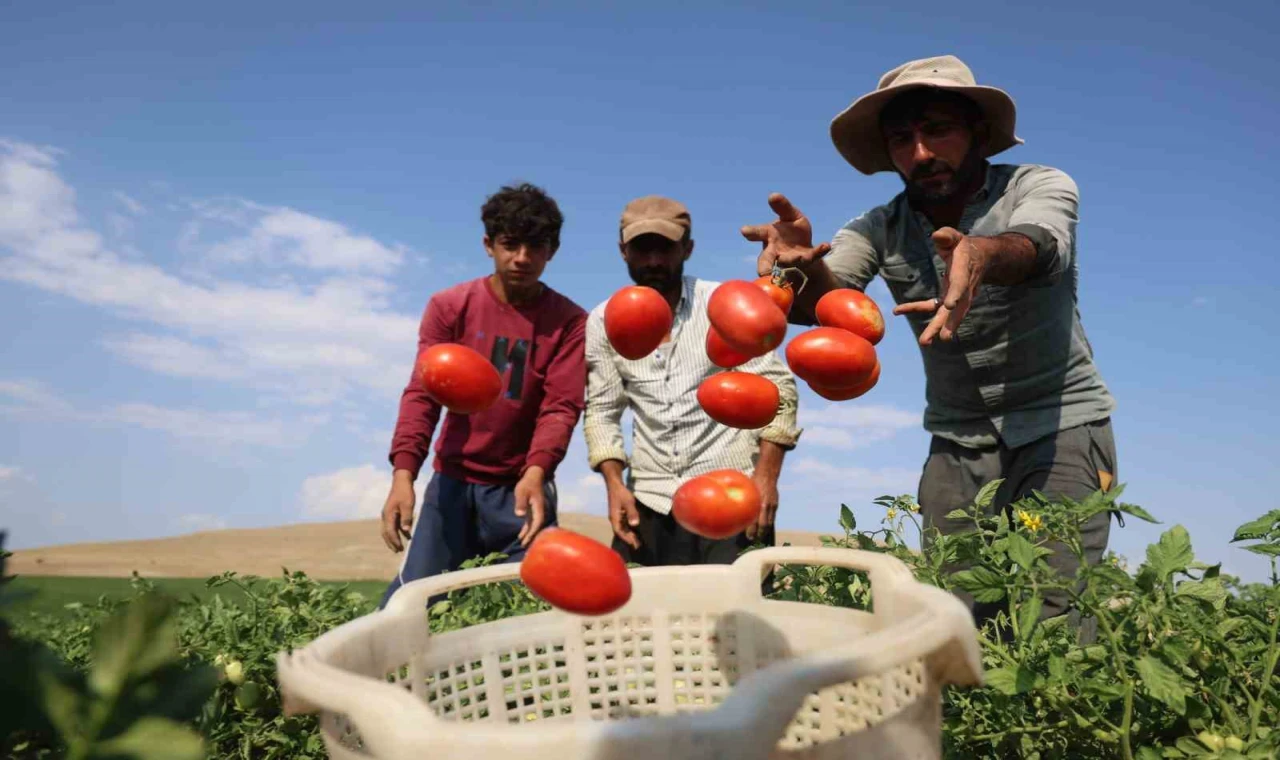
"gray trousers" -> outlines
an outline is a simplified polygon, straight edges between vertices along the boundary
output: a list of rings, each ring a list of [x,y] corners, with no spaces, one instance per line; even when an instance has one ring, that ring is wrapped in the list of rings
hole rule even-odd
[[[1004,479],[990,509],[1008,510],[1010,504],[1038,490],[1050,499],[1063,496],[1080,501],[1096,491],[1109,489],[1117,479],[1116,451],[1110,418],[1070,428],[1013,449],[1003,445],[974,449],[934,436],[920,481],[918,499],[926,528],[934,526],[944,535],[970,528],[971,522],[948,520],[944,515],[955,509],[970,507],[982,485],[999,478]],[[1107,547],[1112,514],[1102,513],[1083,525],[1082,540],[1087,563],[1099,563]],[[1081,627],[1081,639],[1092,640],[1096,634],[1093,621],[1081,621],[1078,611],[1069,609],[1069,598],[1065,592],[1049,592],[1044,600],[1042,619],[1069,613],[1071,622]],[[1060,572],[1074,577],[1079,561],[1063,546],[1045,559]],[[956,592],[970,606],[980,625],[1004,607],[1004,603],[978,604],[966,592]]]

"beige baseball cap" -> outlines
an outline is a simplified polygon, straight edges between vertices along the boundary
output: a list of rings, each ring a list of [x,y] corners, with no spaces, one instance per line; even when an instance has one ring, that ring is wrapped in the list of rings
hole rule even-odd
[[[620,220],[620,241],[624,244],[642,234],[655,233],[673,241],[681,241],[687,232],[691,231],[691,216],[686,207],[678,201],[654,195],[634,199],[625,207]]]

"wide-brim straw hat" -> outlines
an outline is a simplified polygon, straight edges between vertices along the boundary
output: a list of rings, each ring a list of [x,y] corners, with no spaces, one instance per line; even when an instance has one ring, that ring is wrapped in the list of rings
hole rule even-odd
[[[972,70],[953,54],[910,61],[895,68],[882,76],[875,91],[861,96],[832,120],[830,131],[833,142],[842,156],[859,171],[868,175],[883,171],[895,171],[881,133],[880,112],[895,96],[912,89],[933,88],[960,93],[978,103],[991,130],[983,157],[990,157],[1024,141],[1015,134],[1016,110],[1013,99],[1002,89],[976,84]]]

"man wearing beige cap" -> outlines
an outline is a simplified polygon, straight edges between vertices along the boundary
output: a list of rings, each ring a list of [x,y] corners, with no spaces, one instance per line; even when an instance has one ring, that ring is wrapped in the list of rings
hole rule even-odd
[[[950,55],[910,61],[883,75],[876,90],[858,99],[834,119],[829,130],[837,151],[863,175],[892,170],[904,180],[905,192],[845,224],[829,242],[813,246],[810,223],[782,194],[768,199],[778,218],[771,224],[742,228],[745,238],[764,244],[758,267],[763,274],[776,264],[799,267],[809,278],[791,313],[792,321],[812,325],[815,299],[837,286],[862,289],[879,273],[917,337],[927,379],[924,428],[934,435],[919,485],[919,499],[927,524],[949,534],[966,526],[944,517],[952,510],[970,505],[983,483],[1004,479],[992,508],[1003,508],[1034,491],[1079,500],[1115,482],[1116,454],[1110,419],[1115,403],[1096,368],[1077,308],[1077,186],[1065,172],[1037,164],[992,164],[987,159],[1023,142],[1015,133],[1015,102],[1003,90],[977,84],[968,66]],[[1083,537],[1086,560],[1095,564],[1105,552],[1111,519],[1106,511],[1085,523]],[[1054,592],[1043,604],[1045,617],[1067,613],[1067,594]],[[1079,564],[1062,546],[1049,560],[1063,573],[1074,574]]]
[[[673,309],[674,320],[670,333],[653,353],[639,360],[624,359],[612,348],[604,332],[604,302],[590,313],[586,329],[587,392],[583,426],[590,466],[605,478],[615,549],[627,560],[643,565],[730,563],[753,542],[773,546],[773,522],[778,503],[777,485],[785,451],[794,447],[801,432],[796,428],[797,395],[794,377],[774,352],[752,360],[738,368],[767,377],[779,387],[781,408],[773,422],[761,430],[742,430],[715,423],[700,407],[695,395],[701,382],[721,369],[710,362],[704,347],[708,330],[707,300],[718,283],[684,275],[684,265],[694,250],[690,214],[683,204],[667,198],[648,196],[629,202],[621,216],[619,249],[633,282],[661,292]],[[682,528],[670,514],[672,495],[684,480],[710,471],[733,468],[753,476],[766,504],[758,522],[736,537],[720,540],[704,539]],[[621,425],[622,414],[629,408],[633,411],[632,453],[628,458]]]

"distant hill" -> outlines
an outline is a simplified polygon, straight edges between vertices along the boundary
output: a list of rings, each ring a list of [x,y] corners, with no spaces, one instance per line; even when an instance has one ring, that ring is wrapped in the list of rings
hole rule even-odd
[[[318,580],[384,580],[397,573],[402,555],[392,553],[383,545],[377,520],[320,523],[303,523],[267,528],[206,531],[168,538],[111,542],[70,544],[16,551],[9,561],[8,573],[22,575],[127,577],[135,570],[144,577],[207,577],[231,570],[243,575],[278,576],[282,567],[301,571]],[[608,543],[613,533],[606,519],[598,516],[573,513],[560,513],[560,525]],[[779,530],[777,542],[801,546],[820,545],[818,533]]]

